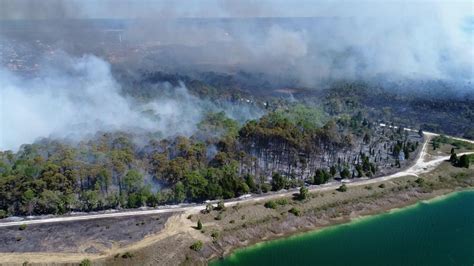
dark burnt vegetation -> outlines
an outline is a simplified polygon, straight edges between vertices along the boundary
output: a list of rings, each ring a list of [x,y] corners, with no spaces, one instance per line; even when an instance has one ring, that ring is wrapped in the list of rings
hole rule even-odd
[[[311,119],[288,119],[286,115],[279,112],[274,112],[257,121],[252,121],[246,124],[240,131],[240,140],[245,150],[255,158],[253,169],[246,169],[252,174],[256,176],[262,175],[267,176],[276,171],[283,174],[291,180],[298,179],[307,180],[316,184],[322,184],[333,178],[371,177],[377,174],[379,166],[383,168],[396,166],[400,167],[400,161],[410,158],[410,154],[417,149],[421,139],[418,135],[404,130],[384,128],[370,122],[359,113],[354,116],[343,116],[329,121],[321,127],[317,126],[318,120],[313,119],[315,115],[305,116]],[[287,187],[292,182],[288,182],[283,187]],[[313,108],[311,112],[316,112]]]
[[[254,108],[265,108],[265,103],[263,95],[254,92],[261,90],[255,83],[251,84],[244,84],[240,83],[241,79],[231,75],[221,73],[209,72],[188,75],[162,71],[141,70],[132,72],[128,69],[124,70],[123,67],[116,67],[114,71],[114,75],[123,86],[123,93],[141,101],[147,101],[166,94],[173,95],[175,89],[184,86],[194,95],[202,99],[211,101],[215,105],[223,107],[229,104]]]
[[[332,84],[329,89],[316,93],[318,98],[324,98],[325,109],[331,114],[349,113],[359,110],[363,110],[372,118],[411,128],[420,128],[427,131],[474,139],[474,92],[471,87],[454,84],[444,81],[409,81],[394,84],[377,82],[362,82],[346,81]],[[301,96],[311,100],[311,93],[306,93]]]
[[[114,245],[125,246],[140,240],[149,235],[159,233],[163,228],[171,214],[161,214],[157,215],[112,218],[83,221],[51,223],[52,224],[35,224],[12,227],[6,227],[0,228],[0,252],[78,252],[92,254],[97,254],[105,251],[109,249]],[[21,241],[16,240],[21,237]]]

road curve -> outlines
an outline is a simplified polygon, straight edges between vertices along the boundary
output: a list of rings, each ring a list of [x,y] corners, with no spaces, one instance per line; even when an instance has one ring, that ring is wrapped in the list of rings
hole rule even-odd
[[[136,216],[166,213],[185,212],[198,212],[205,208],[205,204],[191,204],[185,205],[181,205],[163,206],[156,209],[128,211],[121,211],[105,213],[65,216],[17,221],[0,222],[0,227],[18,226],[23,224],[28,225],[64,222],[69,222],[109,218]],[[389,180],[407,175],[417,176],[422,173],[428,172],[435,168],[443,162],[449,159],[449,156],[439,156],[426,161],[427,148],[431,137],[440,135],[432,132],[424,132],[426,138],[421,151],[414,165],[402,171],[390,175],[369,179],[359,179],[354,181],[344,182],[347,186],[355,186],[366,185]],[[235,199],[230,201],[226,201],[226,206],[232,206],[241,203],[264,201],[281,197],[290,196],[298,192],[298,188],[294,189],[261,195],[256,195],[246,199]],[[309,192],[319,192],[331,190],[338,188],[342,182],[334,181],[327,184],[316,186],[317,185],[309,186]],[[451,138],[472,143],[474,143],[474,141],[459,138],[449,137]],[[469,154],[474,154],[474,152],[466,152],[458,155]]]

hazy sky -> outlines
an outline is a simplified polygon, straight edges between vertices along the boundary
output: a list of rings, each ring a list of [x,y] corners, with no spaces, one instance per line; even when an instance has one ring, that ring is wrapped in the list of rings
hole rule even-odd
[[[419,10],[421,16],[431,15],[428,12],[424,14],[423,9],[428,6],[437,5],[452,12],[461,13],[472,17],[474,13],[474,5],[472,1],[428,1],[416,0],[406,1],[402,0],[394,1],[386,1],[326,0],[322,1],[306,0],[262,0],[258,1],[248,0],[229,0],[225,1],[213,0],[0,0],[0,19],[21,19],[28,18],[32,19],[71,18],[154,18],[177,17],[304,17],[312,16],[331,17],[384,16],[390,15],[403,16],[405,10]],[[401,12],[387,12],[392,10]]]

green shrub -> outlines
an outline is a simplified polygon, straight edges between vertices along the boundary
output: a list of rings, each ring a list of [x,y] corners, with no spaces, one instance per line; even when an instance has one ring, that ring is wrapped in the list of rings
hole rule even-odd
[[[89,259],[85,259],[81,261],[79,265],[80,266],[91,266],[92,264],[92,263]]]
[[[213,219],[218,220],[222,220],[223,216],[222,218],[222,213],[220,213]]]
[[[416,183],[421,186],[424,185],[425,181],[423,178],[419,178],[415,180]]]
[[[288,204],[288,200],[285,198],[281,198],[276,200],[275,199],[275,203],[279,205],[282,205],[283,206]]]
[[[203,245],[202,241],[197,241],[193,243],[190,247],[190,249],[195,250],[193,251],[198,251],[202,249]]]
[[[309,195],[309,191],[307,187],[302,186],[299,191],[299,195],[298,196],[299,200],[303,200],[307,199]]]
[[[198,219],[196,229],[201,230],[203,226],[202,225],[201,221],[199,220]]]
[[[342,184],[337,190],[340,192],[346,192],[347,190],[347,186],[344,184]]]
[[[218,210],[223,211],[227,208],[225,208],[225,204],[223,200],[220,200],[218,203],[216,208],[214,209]]]
[[[380,188],[385,188],[385,184],[383,183],[378,186]]]
[[[208,213],[210,213],[214,208],[214,207],[211,203],[207,203],[209,204],[206,204],[206,209],[204,210]]]
[[[288,212],[295,215],[295,216],[299,216],[301,215],[301,211],[300,210],[293,207],[294,208],[291,208]]]
[[[277,205],[274,201],[267,201],[264,205],[265,208],[269,208],[274,209],[278,206]]]
[[[217,240],[218,239],[220,234],[219,233],[218,231],[214,231],[211,233],[211,237],[215,240]]]
[[[262,184],[261,187],[261,191],[264,193],[266,193],[270,191],[271,189],[271,185],[266,183],[264,184]]]
[[[459,167],[469,168],[470,166],[471,158],[474,158],[474,156],[470,155],[462,155],[459,159],[459,164],[458,162]]]
[[[27,225],[26,224],[22,224],[19,226],[19,230],[22,231],[26,229],[27,227]]]

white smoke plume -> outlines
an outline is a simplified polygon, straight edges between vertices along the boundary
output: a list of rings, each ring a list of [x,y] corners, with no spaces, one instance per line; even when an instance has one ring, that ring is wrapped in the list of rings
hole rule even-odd
[[[195,69],[202,69],[203,65],[225,67],[232,69],[238,68],[248,71],[261,72],[296,80],[298,85],[316,87],[327,80],[342,79],[369,79],[381,77],[385,79],[401,79],[474,81],[474,15],[472,1],[403,1],[389,2],[365,1],[297,1],[292,5],[283,5],[281,1],[263,1],[253,19],[236,11],[247,10],[256,4],[246,1],[231,5],[218,5],[222,10],[207,16],[218,18],[232,13],[236,16],[227,21],[216,19],[212,22],[199,23],[193,20],[175,21],[165,20],[159,16],[132,22],[125,30],[124,38],[131,41],[157,44],[171,50],[175,60],[170,64],[196,65]],[[278,9],[274,6],[286,6],[288,10]],[[178,6],[173,14],[179,18]],[[169,57],[165,57],[161,61],[166,64]]]
[[[9,149],[17,150],[21,144],[33,142],[41,137],[52,137],[79,140],[100,131],[127,130],[160,132],[164,137],[177,134],[189,135],[193,132],[202,112],[202,101],[188,93],[184,85],[177,88],[172,88],[164,83],[164,89],[174,89],[173,97],[164,96],[146,104],[133,103],[132,99],[128,99],[120,94],[120,87],[111,75],[109,64],[101,59],[91,55],[75,58],[63,54],[58,56],[43,69],[34,78],[25,78],[10,72],[4,68],[0,68],[0,78],[1,82],[0,91],[1,98],[0,105],[0,150]]]
[[[0,18],[17,19],[59,19],[54,28],[49,26],[46,34],[56,34],[56,39],[65,40],[64,35],[75,41],[87,39],[93,34],[81,30],[74,19],[129,19],[122,35],[124,41],[142,45],[153,45],[158,51],[153,59],[159,65],[175,65],[178,70],[185,65],[188,69],[207,70],[202,66],[207,66],[213,70],[241,70],[266,73],[296,81],[297,85],[316,87],[324,81],[338,79],[376,78],[380,77],[398,79],[444,79],[474,81],[474,15],[472,1],[417,0],[377,1],[309,1],[301,0],[289,1],[275,0],[253,1],[213,0],[191,1],[182,0],[168,1],[129,0],[119,1],[106,0],[102,1],[20,0],[4,0]]]

